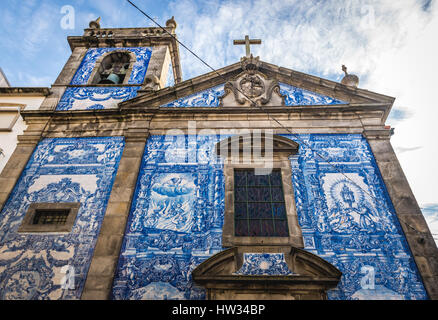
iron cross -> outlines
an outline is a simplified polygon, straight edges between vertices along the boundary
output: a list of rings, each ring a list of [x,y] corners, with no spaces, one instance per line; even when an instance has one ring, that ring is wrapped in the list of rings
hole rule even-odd
[[[246,47],[246,57],[248,57],[249,58],[251,53],[250,52],[250,45],[253,44],[260,44],[263,42],[259,39],[254,39],[250,40],[248,35],[246,35],[245,38],[245,40],[234,40],[233,43],[235,45],[245,45]]]

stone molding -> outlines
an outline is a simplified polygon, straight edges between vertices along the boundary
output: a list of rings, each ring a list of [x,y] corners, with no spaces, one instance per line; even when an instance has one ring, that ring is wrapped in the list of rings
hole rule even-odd
[[[337,268],[321,258],[309,252],[294,247],[272,248],[249,247],[241,248],[233,247],[217,254],[202,263],[193,270],[192,277],[195,282],[207,289],[207,296],[208,300],[270,299],[306,299],[323,300],[327,299],[326,291],[337,286],[342,274]],[[241,275],[235,274],[243,265],[243,254],[248,252],[279,253],[284,253],[286,263],[293,274],[289,275]]]

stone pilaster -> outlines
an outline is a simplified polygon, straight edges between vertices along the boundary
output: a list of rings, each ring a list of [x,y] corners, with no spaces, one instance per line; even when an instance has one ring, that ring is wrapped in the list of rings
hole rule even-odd
[[[430,299],[438,300],[438,250],[424,217],[405,176],[395,153],[391,145],[388,137],[384,137],[374,134],[366,134],[367,138],[379,168],[403,230],[427,291]]]
[[[134,130],[134,132],[128,131],[125,142],[125,146],[115,180],[99,235],[83,292],[81,298],[83,300],[103,300],[109,298],[114,276],[116,270],[122,243],[128,218],[132,199],[136,185],[137,178],[145,146],[147,135]]]

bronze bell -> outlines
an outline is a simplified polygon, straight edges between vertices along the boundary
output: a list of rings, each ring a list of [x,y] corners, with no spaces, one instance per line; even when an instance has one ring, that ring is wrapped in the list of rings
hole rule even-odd
[[[100,84],[119,84],[120,82],[120,78],[117,74],[111,73],[106,79],[102,79],[99,83]]]

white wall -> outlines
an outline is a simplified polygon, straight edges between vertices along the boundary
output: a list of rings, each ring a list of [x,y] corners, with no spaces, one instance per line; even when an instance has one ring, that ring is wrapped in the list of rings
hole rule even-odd
[[[45,97],[43,96],[0,96],[0,122],[4,128],[7,122],[12,121],[13,117],[10,115],[14,112],[18,113],[18,109],[25,110],[38,110]],[[0,174],[16,147],[18,141],[16,136],[23,134],[23,132],[27,127],[24,120],[19,116],[12,128],[12,131],[0,131],[0,147],[3,151],[3,153],[0,157]]]

